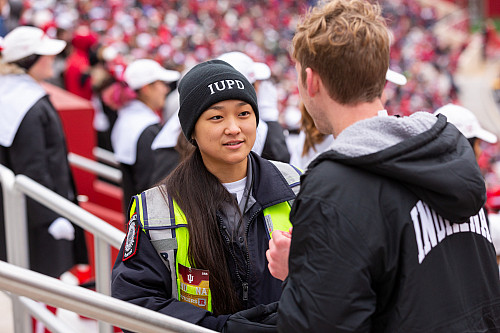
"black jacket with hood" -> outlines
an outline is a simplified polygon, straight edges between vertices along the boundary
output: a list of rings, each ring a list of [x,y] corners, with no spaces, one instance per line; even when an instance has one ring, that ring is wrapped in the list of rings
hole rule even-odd
[[[289,263],[289,274],[280,302],[278,328],[282,332],[500,332],[500,285],[494,250],[482,207],[485,201],[485,185],[468,141],[443,116],[435,117],[427,113],[417,113],[407,118],[380,116],[360,121],[341,132],[332,145],[332,149],[315,158],[301,180],[301,190],[293,206],[290,218],[294,226]]]

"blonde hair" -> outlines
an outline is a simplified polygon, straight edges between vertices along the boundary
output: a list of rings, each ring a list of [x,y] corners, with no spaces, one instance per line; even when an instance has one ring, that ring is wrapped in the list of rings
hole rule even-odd
[[[365,0],[334,0],[327,2],[322,2],[308,11],[298,24],[292,43],[292,57],[301,64],[302,71],[298,74],[305,85],[307,67],[318,73],[331,98],[342,104],[353,105],[364,102],[370,102],[381,96],[385,83],[385,75],[389,65],[389,33],[379,5],[371,4]]]
[[[25,74],[26,72],[24,69],[14,63],[3,63],[0,56],[0,75],[19,74]]]

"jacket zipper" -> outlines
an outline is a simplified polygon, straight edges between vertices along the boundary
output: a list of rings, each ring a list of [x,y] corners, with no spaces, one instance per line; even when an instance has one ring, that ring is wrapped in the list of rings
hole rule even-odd
[[[238,279],[242,286],[243,290],[243,300],[246,301],[248,300],[248,283],[243,281],[239,273],[238,268],[237,261],[234,253],[231,247],[229,236],[226,228],[223,223],[222,219],[218,216],[217,217],[217,218],[219,222],[219,226],[220,232],[224,239],[225,240],[234,263],[235,263],[235,271],[237,279]]]
[[[221,217],[217,215],[217,218],[219,222],[220,230],[221,234],[225,240],[227,245],[228,245],[229,251],[232,257],[235,264],[235,269],[236,275],[238,279],[242,286],[243,293],[242,298],[243,296],[243,301],[248,302],[249,294],[249,286],[248,282],[250,274],[250,259],[249,252],[250,251],[246,250],[246,281],[243,281],[237,267],[237,261],[234,253],[231,248],[230,243],[229,235],[228,234],[227,229],[224,225]],[[262,210],[258,210],[251,216],[246,226],[245,231],[245,237],[248,238],[249,227],[251,223],[254,219]],[[246,308],[247,303],[244,307]],[[222,230],[224,230],[224,234]]]

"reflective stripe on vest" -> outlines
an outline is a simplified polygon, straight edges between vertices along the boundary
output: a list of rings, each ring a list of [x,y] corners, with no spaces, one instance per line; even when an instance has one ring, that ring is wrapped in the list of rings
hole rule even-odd
[[[175,225],[169,227],[165,226],[163,230],[171,229],[170,231],[175,230],[175,244],[176,249],[171,248],[175,246],[168,246],[158,251],[158,245],[173,238],[167,238],[159,242],[151,241],[162,258],[165,262],[165,258],[163,254],[165,250],[175,250],[175,270],[176,274],[170,274],[176,283],[171,285],[177,290],[177,295],[171,295],[180,300],[182,286],[185,292],[193,295],[197,295],[197,288],[181,283],[181,278],[179,272],[179,264],[189,268],[191,267],[188,257],[189,234],[185,215],[175,201],[176,200],[172,200],[173,208],[175,219]],[[266,226],[270,237],[274,230],[288,231],[292,225],[289,220],[290,206],[287,201],[267,208],[263,210],[264,218],[266,222]],[[132,202],[130,209],[131,215],[137,209],[138,219],[142,226],[143,232],[150,233],[154,231],[158,232],[163,229],[150,229],[145,212],[151,213],[154,208],[150,206],[143,195],[137,195]],[[211,296],[211,292],[209,288],[206,309],[212,312]]]
[[[136,211],[143,230],[148,236],[156,250],[171,273],[172,291],[177,290],[177,294],[173,292],[172,297],[181,300],[181,278],[179,272],[179,264],[191,268],[188,257],[189,234],[185,215],[177,204],[172,198],[161,191],[157,186],[133,197],[130,207],[130,218]],[[291,206],[290,202],[283,202],[264,209],[263,213],[270,240],[273,230],[280,230],[288,232],[292,225],[289,220]],[[293,191],[297,193],[300,186],[298,180],[301,172],[288,164],[272,161],[279,170]],[[193,295],[197,295],[197,288],[189,286],[184,286],[183,291]],[[209,288],[206,309],[212,312],[211,293]]]

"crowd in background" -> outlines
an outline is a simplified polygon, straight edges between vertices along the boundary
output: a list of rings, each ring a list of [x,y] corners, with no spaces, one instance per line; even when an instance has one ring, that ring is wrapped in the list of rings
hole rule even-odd
[[[280,124],[290,131],[298,130],[300,117],[295,68],[289,54],[290,42],[298,19],[315,1],[280,0],[266,1],[191,0],[185,1],[137,0],[114,1],[90,0],[78,1],[74,0],[0,0],[0,37],[19,25],[33,25],[42,29],[51,37],[68,41],[68,47],[56,59],[56,76],[51,82],[89,100],[98,96],[100,113],[106,116],[97,118],[94,124],[99,135],[99,145],[110,150],[109,134],[116,117],[116,111],[128,98],[126,89],[115,89],[123,86],[123,71],[132,60],[143,58],[153,58],[166,68],[183,72],[198,63],[231,51],[242,51],[255,61],[266,63],[270,68],[277,91]],[[470,42],[468,13],[465,9],[447,13],[439,10],[438,6],[428,6],[417,0],[380,0],[384,14],[392,34],[390,67],[406,76],[408,84],[400,86],[389,83],[386,87],[387,101],[386,107],[389,114],[408,115],[418,111],[432,112],[447,103],[458,103],[458,88],[454,80],[460,55]],[[485,28],[484,37],[496,45],[498,37],[489,23]],[[439,35],[438,24],[447,19],[447,32]],[[176,110],[164,111],[164,122]],[[495,54],[494,50],[485,48],[485,56]],[[176,81],[170,86],[174,92]],[[461,39],[453,37],[467,35]]]
[[[70,42],[82,32],[82,26],[87,26],[95,37],[95,42],[86,41],[88,50],[93,52],[90,61],[93,65],[100,61],[115,78],[119,79],[125,65],[134,59],[153,58],[169,69],[184,70],[200,62],[230,51],[238,50],[246,53],[256,61],[264,62],[270,66],[274,78],[277,84],[281,112],[289,105],[296,106],[295,70],[289,55],[289,45],[298,18],[314,1],[303,2],[294,0],[278,1],[197,1],[102,1],[98,0],[78,1],[64,1],[42,0],[38,1],[4,1],[0,33],[4,32],[15,24],[31,24],[42,28],[50,35]],[[391,67],[404,73],[410,81],[405,87],[389,87],[389,102],[387,107],[390,113],[407,115],[419,110],[432,111],[449,102],[457,101],[457,88],[453,80],[458,58],[465,45],[448,45],[436,36],[433,28],[441,18],[436,8],[421,5],[417,0],[406,0],[390,1],[385,0],[381,3],[393,36],[391,55]],[[94,88],[98,88],[102,75],[94,74]],[[71,51],[69,47],[63,56],[68,57]],[[59,70],[64,73],[62,65]]]

